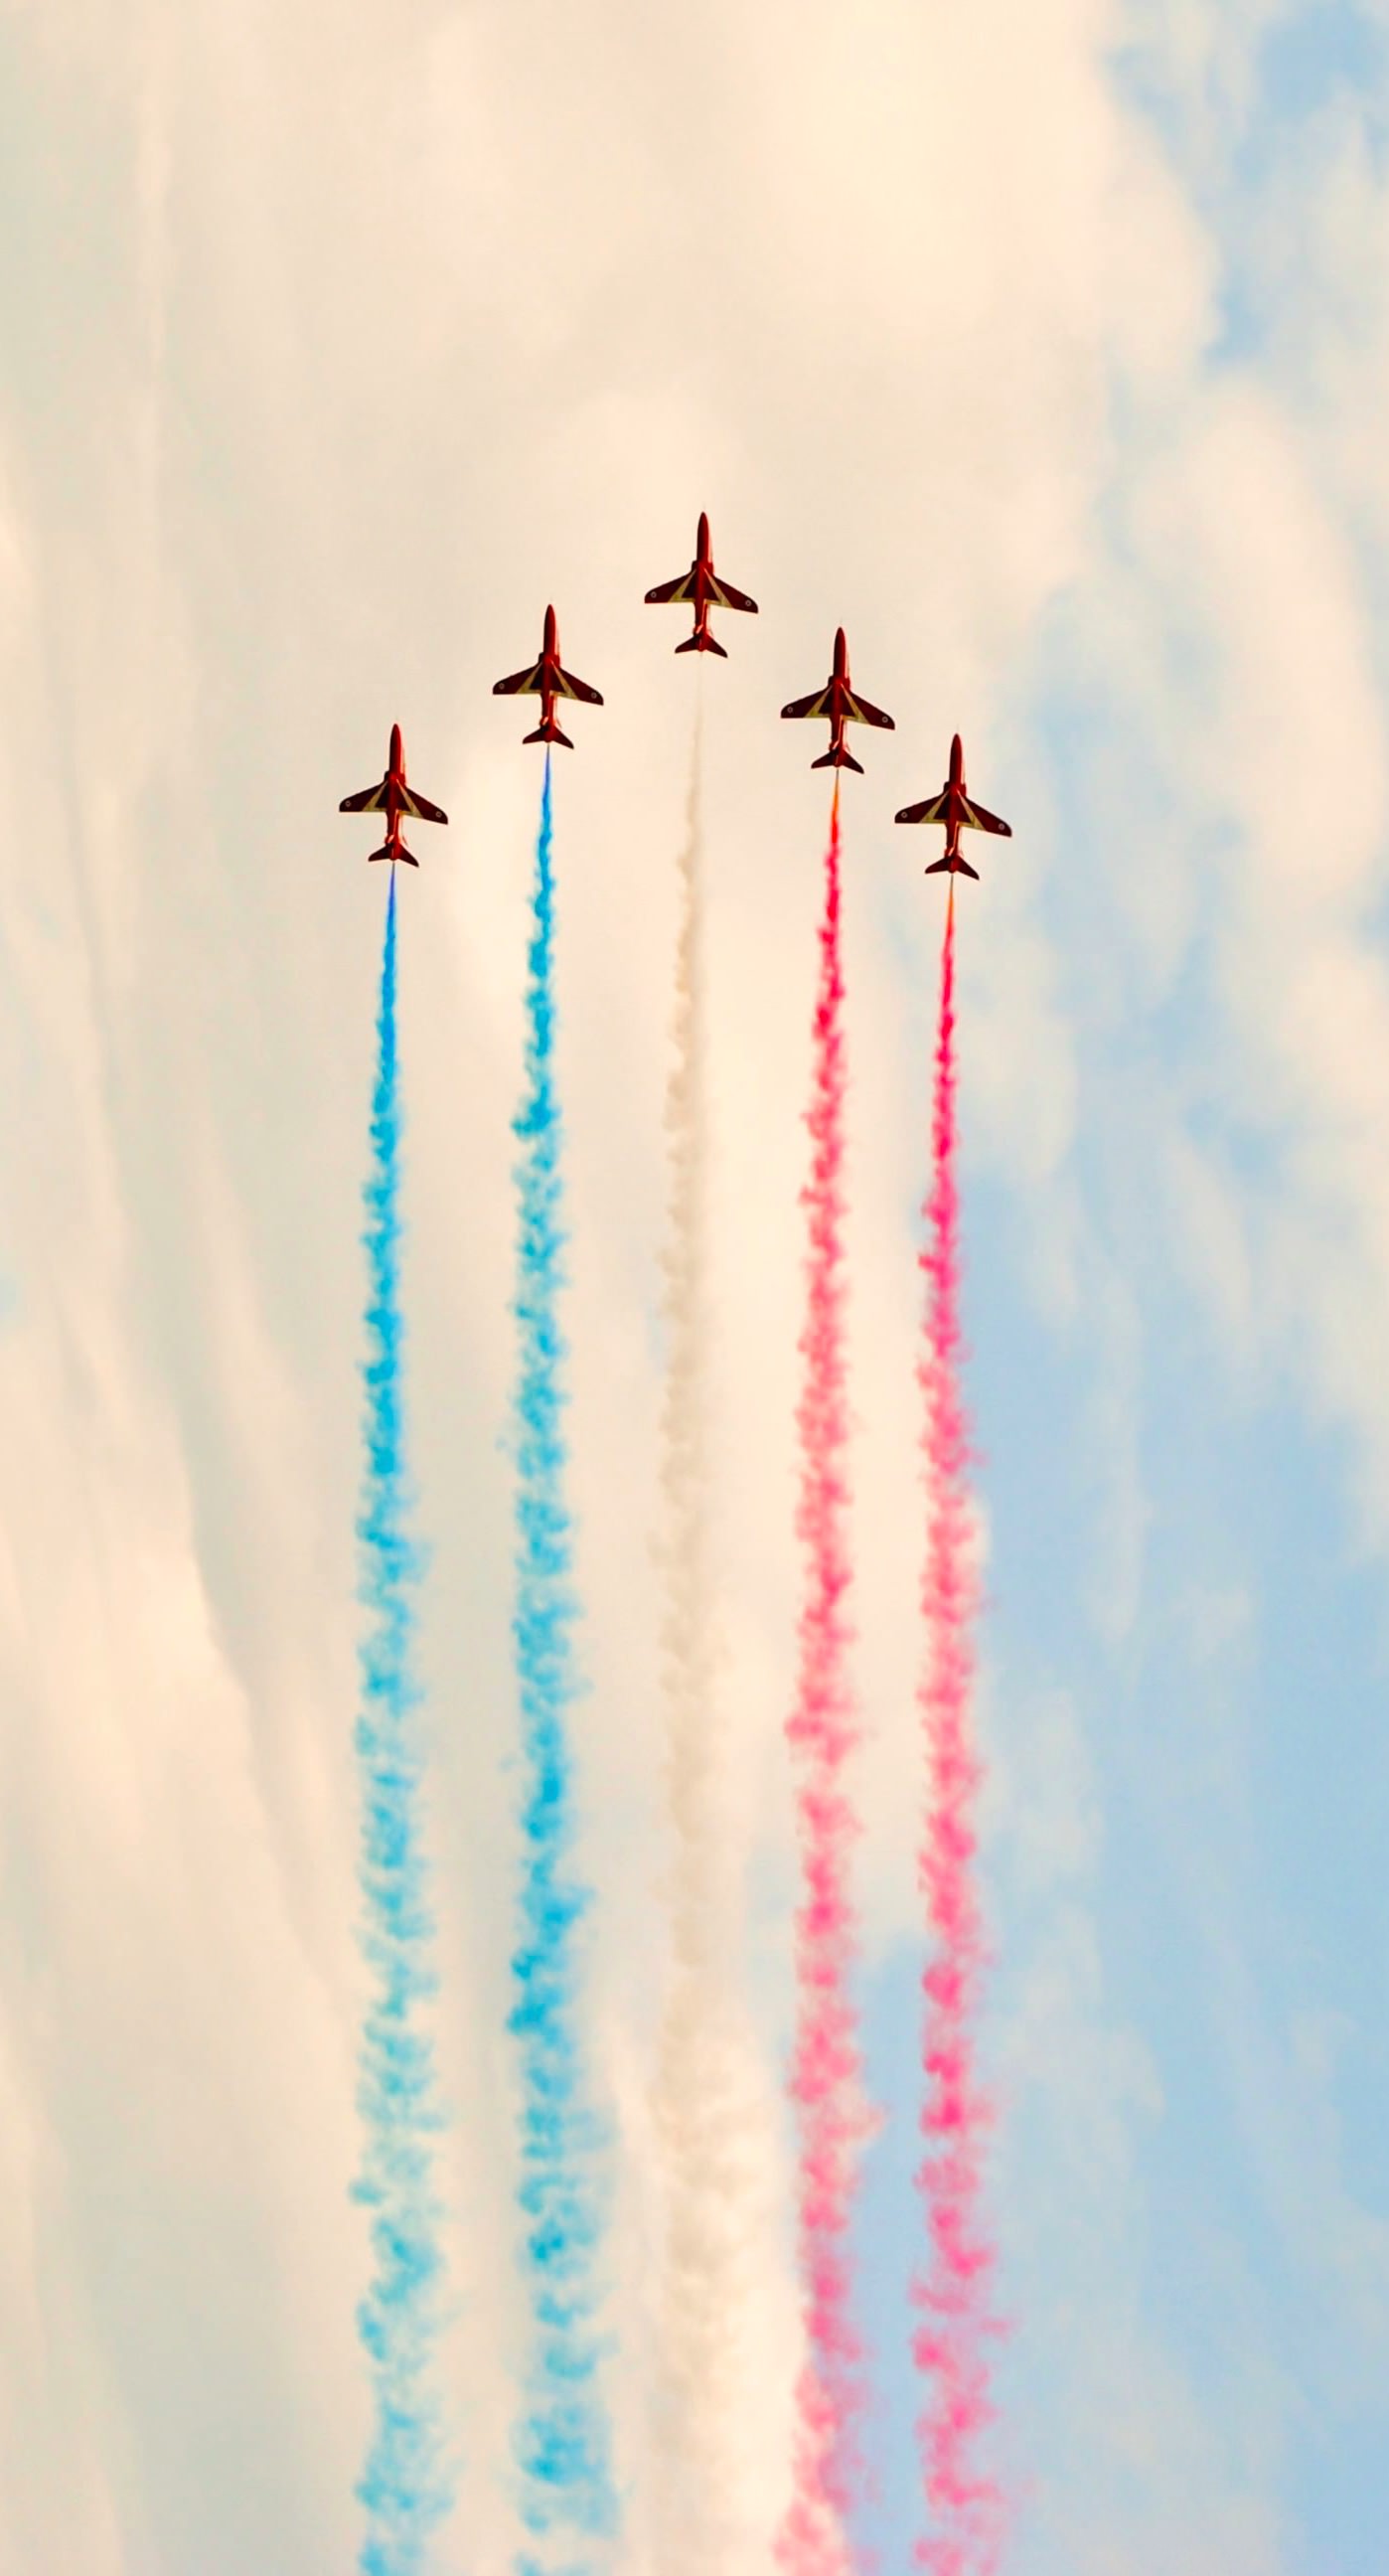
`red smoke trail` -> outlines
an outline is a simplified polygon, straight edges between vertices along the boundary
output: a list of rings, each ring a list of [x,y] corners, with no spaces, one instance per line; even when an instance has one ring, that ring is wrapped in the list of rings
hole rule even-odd
[[[919,2176],[929,2235],[929,2263],[913,2294],[921,2318],[912,2349],[927,2395],[918,2430],[931,2536],[918,2545],[916,2562],[932,2576],[986,2576],[997,2565],[1002,2513],[1000,2490],[975,2464],[978,2440],[990,2417],[986,2345],[997,2328],[987,2306],[993,2250],[984,2232],[980,2207],[983,2136],[991,2116],[974,2071],[974,2027],[982,1963],[982,1928],[973,1868],[976,1841],[973,1807],[981,1774],[971,1732],[972,1624],[977,1605],[968,1485],[969,1431],[960,1388],[960,1271],[954,1034],[954,930],[952,881],[943,945],[932,1126],[933,1180],[927,1207],[925,1346],[918,1375],[927,1408],[923,1439],[928,1505],[927,1555],[922,1585],[927,1657],[918,1696],[926,1735],[929,1793],[919,1871],[935,1953],[923,1976],[925,2097],[920,2122],[926,2150]]]
[[[851,1982],[857,1944],[847,1869],[858,1826],[844,1786],[844,1768],[859,1738],[847,1671],[849,1581],[843,1222],[844,1097],[843,980],[841,963],[839,794],[837,781],[827,850],[810,1110],[811,1175],[801,1197],[809,1218],[806,1320],[799,1345],[806,1367],[800,1406],[801,1486],[797,1525],[806,1560],[797,1693],[787,1732],[796,1766],[803,1895],[796,1922],[798,2022],[791,2088],[800,2123],[799,2234],[807,2352],[797,2392],[793,2498],[776,2551],[789,2576],[837,2576],[848,2564],[841,2523],[848,2504],[861,2353],[851,2320],[848,2233],[856,2144],[864,2132],[859,2047]]]

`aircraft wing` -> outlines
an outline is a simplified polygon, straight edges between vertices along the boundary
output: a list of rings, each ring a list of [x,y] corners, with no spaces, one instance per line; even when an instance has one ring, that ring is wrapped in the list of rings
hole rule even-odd
[[[689,573],[649,590],[645,595],[645,604],[683,604],[692,601],[694,594],[694,574],[693,567]]]
[[[385,811],[386,783],[384,779],[375,785],[344,798],[341,802],[338,810],[342,813],[359,813]]]
[[[846,690],[842,702],[844,714],[847,719],[883,729],[895,729],[894,719],[884,711],[862,698]]]
[[[757,613],[757,603],[750,597],[711,574],[709,588],[710,602],[729,610]]]
[[[555,665],[553,675],[556,694],[579,701],[597,705],[604,704],[601,694],[589,684]]]
[[[448,818],[442,809],[407,786],[402,786],[400,803],[404,812],[415,819],[446,825]]]
[[[793,701],[782,708],[782,719],[825,718],[831,714],[831,688],[827,686],[822,690],[804,698]]]
[[[946,824],[948,820],[949,795],[946,789],[936,796],[900,810],[895,817],[895,822],[903,824]]]
[[[499,680],[493,687],[493,694],[539,694],[541,687],[542,665],[538,662],[528,668]]]
[[[961,799],[961,820],[963,824],[995,834],[1011,837],[1011,825],[971,799]]]

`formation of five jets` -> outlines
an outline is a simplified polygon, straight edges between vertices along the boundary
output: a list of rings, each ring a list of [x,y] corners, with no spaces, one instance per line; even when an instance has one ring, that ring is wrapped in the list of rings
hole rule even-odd
[[[693,606],[694,628],[675,648],[677,652],[710,652],[726,658],[726,649],[711,633],[708,621],[711,608],[756,614],[758,603],[717,576],[712,558],[707,514],[700,514],[695,556],[687,573],[645,593],[646,603]],[[846,639],[842,628],[836,632],[832,667],[823,688],[782,708],[783,719],[823,719],[830,724],[829,748],[811,766],[862,772],[862,766],[845,745],[844,728],[849,721],[894,730],[894,719],[855,691],[851,685]],[[937,795],[898,811],[897,823],[942,825],[947,835],[943,855],[926,871],[979,875],[960,852],[959,839],[963,827],[1010,837],[1012,826],[971,798],[966,789],[961,738],[953,737],[947,778]],[[600,692],[562,667],[555,610],[547,607],[539,659],[494,684],[494,695],[535,695],[541,702],[540,722],[523,740],[574,748],[554,713],[561,699],[602,705]],[[407,785],[401,729],[392,727],[387,771],[378,784],[341,800],[340,812],[385,814],[385,840],[371,859],[419,865],[402,841],[401,826],[406,818],[445,824],[445,812]]]

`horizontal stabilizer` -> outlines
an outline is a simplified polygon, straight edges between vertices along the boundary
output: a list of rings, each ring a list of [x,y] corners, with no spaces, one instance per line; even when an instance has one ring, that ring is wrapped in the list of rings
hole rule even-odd
[[[697,651],[707,651],[727,659],[726,650],[707,629],[701,629],[684,639],[674,648],[677,653],[687,653]]]
[[[548,724],[543,724],[522,738],[524,743],[532,743],[541,742],[557,744],[568,748],[574,748],[572,741],[563,731],[552,716]]]
[[[960,872],[979,882],[979,872],[958,852],[951,856],[944,857],[927,867],[924,873],[928,874],[945,872],[949,873]]]
[[[420,862],[400,843],[393,847],[388,844],[370,854],[370,863],[398,860],[417,868]]]
[[[839,744],[811,763],[812,769],[837,768],[846,768],[863,775],[862,765],[843,744]]]

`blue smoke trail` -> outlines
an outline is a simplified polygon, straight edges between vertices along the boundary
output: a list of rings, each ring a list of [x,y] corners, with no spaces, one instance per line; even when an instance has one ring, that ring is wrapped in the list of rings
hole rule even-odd
[[[598,2362],[596,2258],[602,2220],[595,2167],[600,2135],[585,2098],[577,2022],[577,1933],[588,1897],[569,1869],[576,1821],[567,1715],[578,1688],[572,1653],[571,1522],[565,1498],[563,1343],[557,1318],[562,1266],[561,1120],[554,1079],[553,844],[550,761],[546,755],[528,958],[526,1079],[513,1130],[520,1144],[518,1274],[515,1305],[520,1347],[515,1396],[517,1587],[513,1626],[526,1776],[522,1807],[523,1861],[520,1938],[513,1959],[515,1999],[509,2025],[519,2040],[523,2091],[520,2195],[533,2340],[525,2401],[516,2436],[525,2525],[536,2538],[553,2530],[600,2537],[613,2521],[607,2421],[594,2383]]]
[[[362,1950],[374,1982],[361,2037],[358,2102],[364,2126],[362,2171],[353,2196],[369,2208],[374,2274],[357,2314],[372,2381],[375,2423],[357,2494],[369,2517],[358,2563],[365,2576],[420,2576],[428,2536],[452,2502],[434,2381],[442,2276],[432,2140],[441,2126],[433,2043],[420,2018],[438,1983],[431,1961],[433,1930],[421,1829],[423,1756],[413,1715],[422,1696],[413,1671],[414,1588],[421,1570],[421,1554],[408,1535],[409,1486],[404,1455],[399,1189],[401,1128],[396,1025],[396,889],[392,869],[380,983],[369,1175],[363,1193],[368,1271],[364,1495],[357,1531],[361,1551],[358,1597],[371,1622],[360,1651],[361,1701],[355,1736],[363,1805],[361,1850]]]

